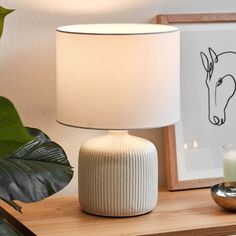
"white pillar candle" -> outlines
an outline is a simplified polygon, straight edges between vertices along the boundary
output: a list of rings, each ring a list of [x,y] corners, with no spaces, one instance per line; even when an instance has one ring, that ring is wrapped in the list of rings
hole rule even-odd
[[[236,182],[236,148],[227,148],[226,146],[224,153],[224,174],[225,182]]]

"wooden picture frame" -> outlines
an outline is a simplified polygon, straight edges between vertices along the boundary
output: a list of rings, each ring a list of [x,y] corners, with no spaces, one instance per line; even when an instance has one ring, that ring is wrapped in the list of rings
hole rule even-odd
[[[188,189],[209,187],[215,184],[223,181],[223,178],[209,178],[203,179],[183,180],[179,180],[178,176],[177,159],[176,143],[175,126],[173,125],[168,127],[164,128],[165,152],[166,175],[167,179],[167,188],[172,191],[175,190]],[[236,13],[210,13],[208,14],[171,14],[157,15],[156,19],[156,23],[161,24],[185,24],[220,23],[227,23],[236,22]]]

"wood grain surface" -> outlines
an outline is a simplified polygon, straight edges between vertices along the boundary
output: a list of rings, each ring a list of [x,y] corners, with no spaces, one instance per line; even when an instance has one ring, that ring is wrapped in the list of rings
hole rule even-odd
[[[151,235],[182,235],[212,235],[216,236],[221,235],[236,235],[236,217],[235,213],[227,212],[218,207],[211,198],[210,189],[201,189],[199,190],[192,190],[169,192],[162,190],[159,195],[158,205],[154,211],[148,214],[142,216],[126,218],[114,218],[98,217],[84,213],[80,208],[77,196],[59,197],[53,197],[37,203],[29,204],[23,204],[23,215],[19,214],[5,205],[3,207],[15,215],[14,216],[39,236],[72,236],[76,235],[97,236],[112,236]]]

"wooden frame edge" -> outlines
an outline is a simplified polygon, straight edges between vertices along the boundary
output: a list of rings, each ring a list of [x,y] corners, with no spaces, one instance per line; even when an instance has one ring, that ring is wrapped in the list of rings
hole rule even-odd
[[[156,16],[156,23],[163,24],[170,24],[179,23],[177,24],[186,23],[213,23],[228,22],[232,22],[236,21],[236,13],[205,13],[201,14],[161,14]]]

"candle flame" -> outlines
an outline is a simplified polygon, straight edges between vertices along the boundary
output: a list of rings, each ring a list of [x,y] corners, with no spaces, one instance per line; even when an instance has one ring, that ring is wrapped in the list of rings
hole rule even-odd
[[[187,143],[184,143],[184,150],[187,150],[188,148],[188,147]]]
[[[196,140],[194,140],[193,145],[194,148],[198,148],[198,144]]]

